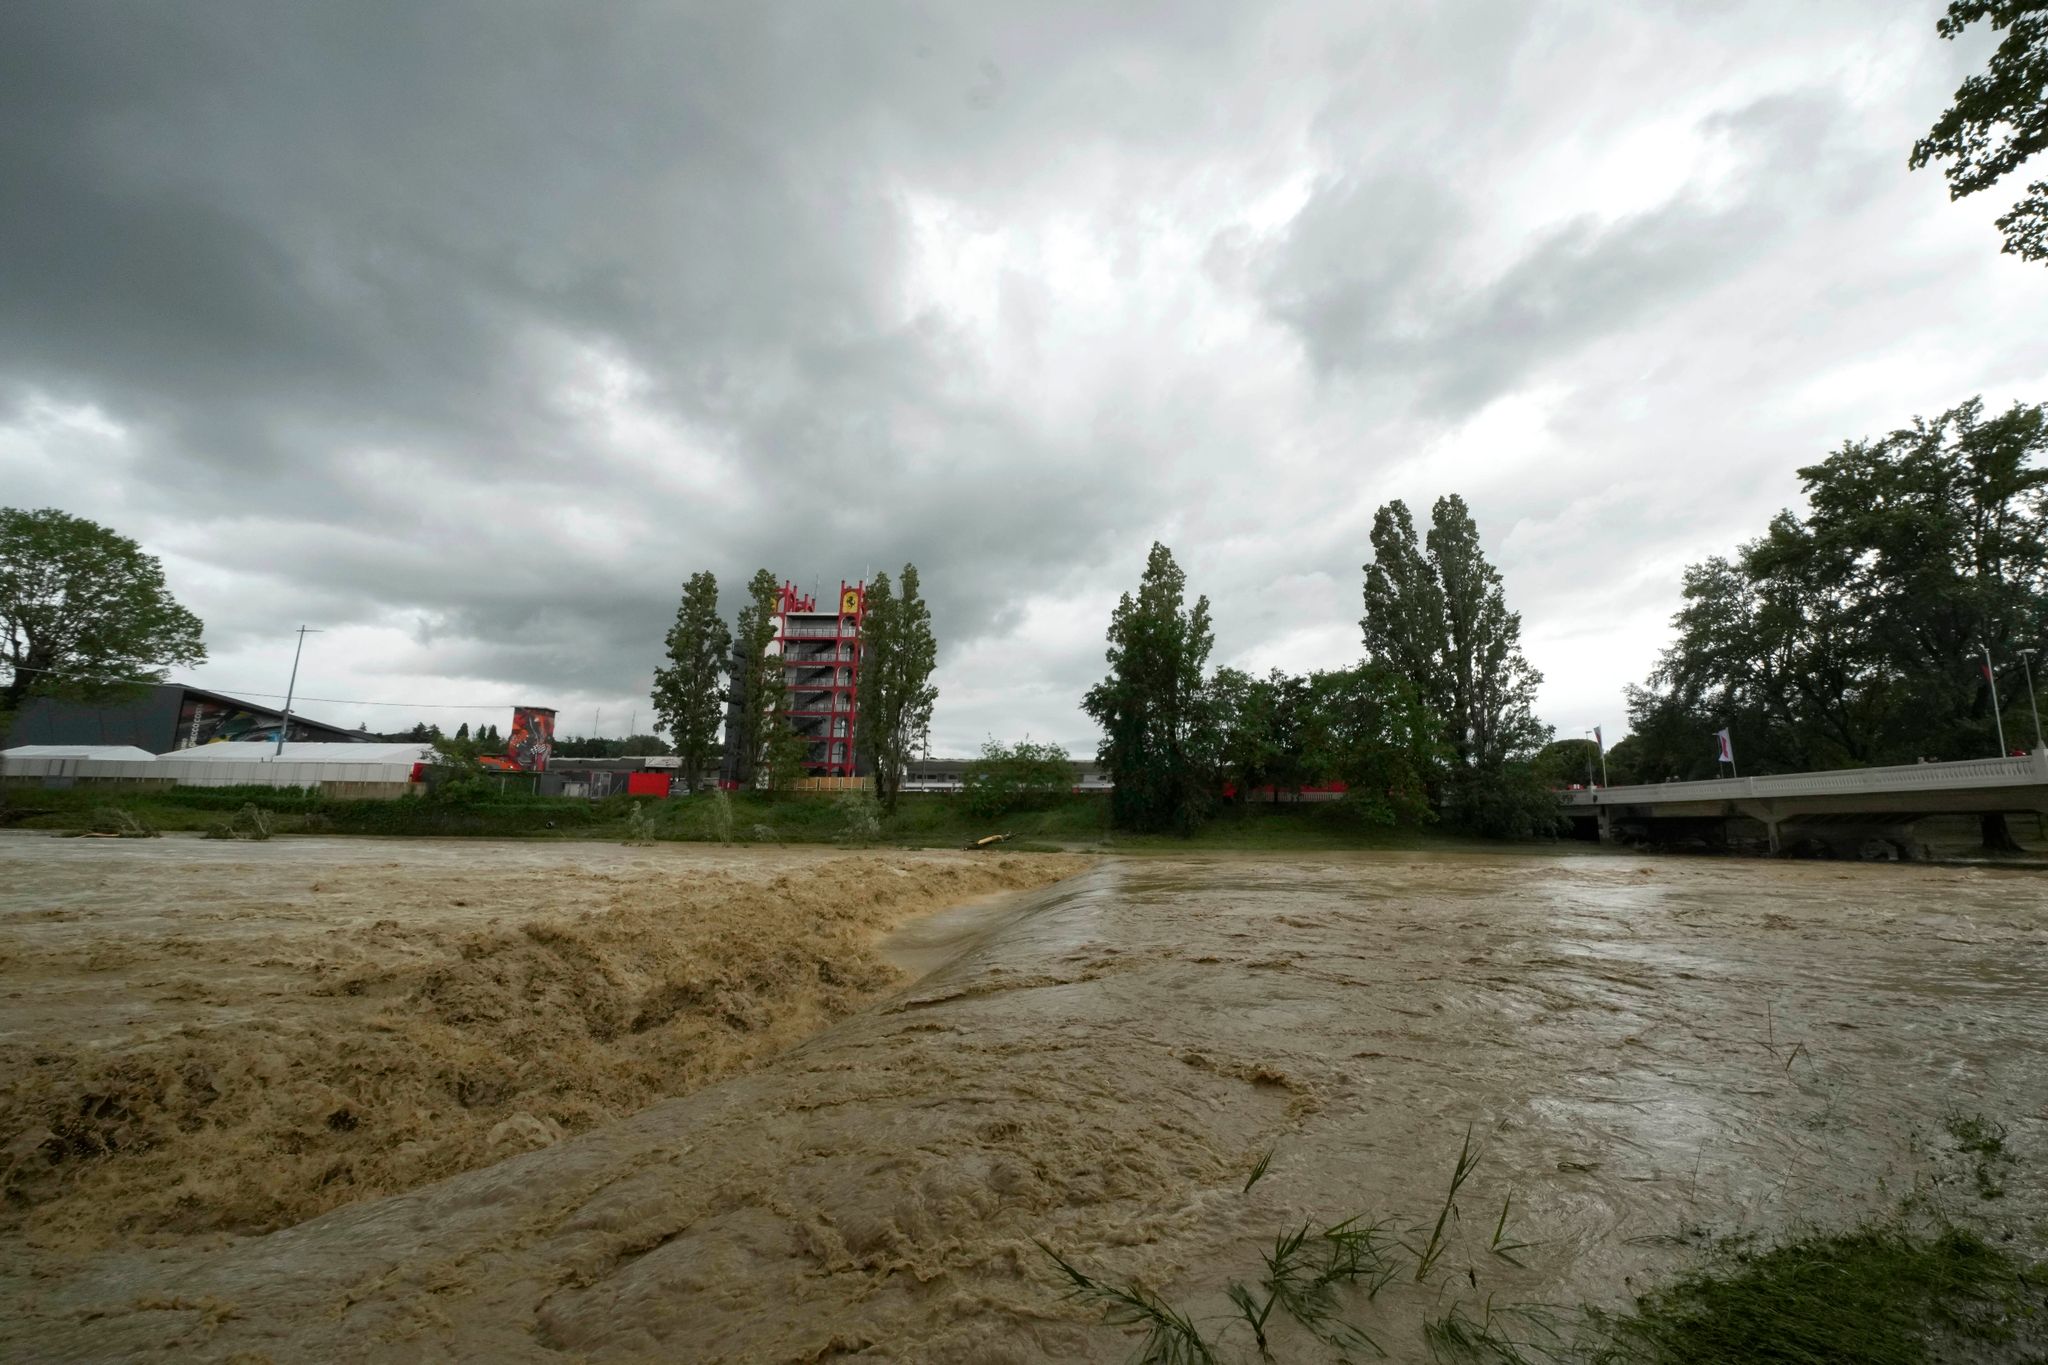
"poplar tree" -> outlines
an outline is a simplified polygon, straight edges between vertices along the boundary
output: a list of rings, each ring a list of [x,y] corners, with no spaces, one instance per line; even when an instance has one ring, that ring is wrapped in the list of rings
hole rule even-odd
[[[698,790],[698,774],[708,764],[716,743],[726,691],[721,680],[732,650],[732,634],[718,613],[716,577],[711,571],[694,573],[684,585],[675,621],[665,639],[668,663],[656,671],[652,696],[654,710],[681,760],[686,791],[693,794]]]
[[[781,658],[769,654],[778,627],[781,587],[775,575],[763,567],[750,579],[746,604],[739,611],[734,632],[735,651],[733,685],[738,694],[738,725],[727,738],[736,748],[737,772],[743,781],[760,779],[771,722],[784,708],[784,672]]]
[[[861,636],[857,697],[856,751],[873,773],[877,797],[885,813],[895,813],[907,762],[926,741],[937,692],[930,680],[936,664],[936,644],[928,608],[919,593],[919,577],[914,564],[906,563],[894,588],[886,573],[878,573],[867,589]]]
[[[1551,833],[1558,823],[1555,797],[1543,788],[1529,762],[1551,733],[1534,715],[1535,692],[1542,679],[1521,651],[1519,614],[1507,609],[1501,577],[1481,550],[1478,529],[1463,498],[1449,494],[1432,505],[1430,532],[1419,543],[1410,511],[1397,499],[1378,509],[1371,537],[1376,560],[1365,566],[1363,636],[1369,662],[1387,668],[1412,687],[1425,707],[1443,719],[1443,741],[1452,761],[1449,788],[1441,797],[1460,823],[1480,833],[1506,838]]]
[[[1164,544],[1153,544],[1137,595],[1122,595],[1108,630],[1110,674],[1087,693],[1082,706],[1105,730],[1097,754],[1113,779],[1112,819],[1121,828],[1192,833],[1205,816],[1212,798],[1214,727],[1209,724],[1204,669],[1214,641],[1206,596],[1186,606],[1186,577]]]
[[[1376,560],[1365,566],[1363,638],[1369,660],[1387,666],[1416,688],[1425,704],[1446,720],[1446,738],[1459,766],[1469,771],[1494,771],[1509,761],[1528,758],[1547,738],[1546,729],[1533,717],[1534,692],[1543,679],[1522,654],[1519,615],[1506,607],[1502,579],[1481,550],[1477,527],[1463,498],[1451,494],[1436,501],[1427,538],[1420,543],[1406,504],[1396,499],[1378,509],[1371,538]]]

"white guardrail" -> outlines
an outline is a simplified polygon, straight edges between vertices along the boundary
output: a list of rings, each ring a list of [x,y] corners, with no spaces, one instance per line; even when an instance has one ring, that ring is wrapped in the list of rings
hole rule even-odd
[[[1636,785],[1559,793],[1568,807],[1890,792],[1931,791],[2048,784],[2048,750],[2025,756],[1696,781]]]

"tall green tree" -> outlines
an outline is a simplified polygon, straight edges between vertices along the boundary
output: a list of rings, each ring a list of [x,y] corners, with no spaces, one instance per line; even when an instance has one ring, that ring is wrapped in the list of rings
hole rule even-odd
[[[1826,460],[1798,471],[1808,509],[1781,512],[1758,539],[1688,571],[1674,639],[1645,687],[1631,690],[1631,720],[1655,762],[1680,776],[1697,776],[1715,729],[1729,728],[1744,772],[1802,770],[1978,756],[1997,751],[1997,716],[2004,716],[2009,741],[2027,733],[2023,674],[2008,665],[2015,651],[2048,637],[2048,405],[2019,405],[1989,418],[1976,398],[1880,438],[1847,442]],[[1980,645],[2003,667],[1996,695],[1981,668]],[[1985,841],[1997,847],[2009,843],[2002,819],[1986,820]]]
[[[1377,511],[1371,538],[1375,559],[1365,567],[1363,636],[1367,657],[1410,683],[1425,706],[1444,720],[1446,742],[1453,758],[1451,803],[1470,802],[1475,784],[1496,781],[1511,764],[1524,763],[1550,736],[1533,714],[1534,696],[1541,677],[1521,651],[1519,614],[1507,609],[1501,576],[1485,557],[1476,524],[1462,498],[1451,494],[1435,501],[1428,536],[1419,540],[1409,509],[1397,499]]]
[[[1302,728],[1303,769],[1315,780],[1340,779],[1346,784],[1345,806],[1368,824],[1415,825],[1434,819],[1429,797],[1450,758],[1443,719],[1429,709],[1414,686],[1385,665],[1366,663],[1348,669],[1319,672],[1307,679]]]
[[[1035,743],[1027,738],[1007,747],[991,738],[985,742],[980,757],[967,763],[963,774],[963,793],[968,810],[978,818],[994,818],[1012,812],[1045,808],[1072,792],[1075,772],[1066,750],[1055,743]]]
[[[809,745],[805,738],[797,732],[791,719],[785,711],[774,711],[764,718],[757,783],[770,794],[780,795],[792,790],[795,784],[809,776],[804,764]]]
[[[8,674],[0,689],[0,731],[25,700],[38,695],[90,697],[107,693],[110,680],[161,681],[170,665],[194,666],[206,659],[200,620],[171,596],[159,562],[134,541],[96,523],[54,509],[28,510],[0,508],[0,665]]]
[[[1601,754],[1593,741],[1585,739],[1559,739],[1545,745],[1531,761],[1533,773],[1545,786],[1554,789],[1577,785],[1589,786],[1601,785]]]
[[[1645,688],[1631,694],[1632,725],[1651,735],[1692,726],[1692,746],[1706,754],[1713,729],[1730,728],[1746,771],[1803,770],[1985,755],[1996,748],[1995,710],[2016,722],[2026,707],[2020,670],[2005,668],[1996,697],[1979,666],[1981,644],[2001,663],[2048,635],[2048,405],[2017,405],[1989,419],[1974,399],[1878,439],[1847,442],[1823,462],[1799,470],[1808,510],[1780,512],[1759,539],[1688,570],[1674,639]]]
[[[716,751],[726,692],[722,679],[732,651],[732,634],[718,612],[716,577],[710,570],[692,574],[684,585],[675,620],[665,638],[667,663],[656,671],[651,699],[662,728],[669,733],[676,753],[681,756],[686,792],[696,793],[700,773]]]
[[[1312,707],[1311,680],[1276,669],[1259,679],[1233,668],[1222,668],[1211,678],[1206,690],[1216,735],[1217,762],[1222,775],[1239,789],[1240,801],[1248,801],[1255,790],[1271,787],[1276,801],[1282,791],[1297,791],[1328,776],[1309,751]]]
[[[1237,787],[1239,802],[1249,801],[1251,793],[1269,783],[1269,775],[1280,760],[1275,693],[1269,680],[1256,678],[1238,668],[1226,667],[1218,669],[1207,684],[1207,698],[1217,730],[1218,758],[1222,776]]]
[[[856,750],[873,775],[877,797],[886,814],[895,813],[908,760],[924,746],[938,690],[930,682],[938,654],[928,607],[922,598],[915,564],[906,563],[894,588],[886,573],[878,573],[867,589],[865,611],[862,622],[857,694]]]
[[[1213,641],[1207,597],[1186,605],[1186,578],[1165,545],[1154,543],[1136,596],[1122,595],[1108,630],[1110,674],[1086,694],[1083,707],[1104,729],[1098,755],[1113,780],[1112,819],[1126,829],[1192,833],[1206,815],[1212,800],[1214,729],[1204,685],[1204,672]]]
[[[2048,0],[1953,0],[1936,26],[1940,38],[1953,40],[1981,21],[2003,35],[1984,72],[1970,76],[1956,91],[1953,104],[1913,148],[1908,165],[1916,169],[1936,160],[1950,163],[1944,169],[1953,201],[1993,188],[2048,145]],[[2004,234],[2004,251],[2027,260],[2048,260],[2048,180],[2029,183],[2011,210],[1995,221]]]
[[[765,776],[763,760],[773,718],[785,711],[785,674],[781,659],[769,653],[779,624],[781,588],[776,576],[765,568],[758,570],[748,584],[746,603],[740,608],[733,631],[735,672],[730,681],[736,693],[736,724],[726,738],[736,751],[736,770],[742,783],[758,781]]]

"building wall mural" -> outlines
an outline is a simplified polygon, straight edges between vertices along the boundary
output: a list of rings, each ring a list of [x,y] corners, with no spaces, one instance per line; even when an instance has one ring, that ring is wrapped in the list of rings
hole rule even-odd
[[[551,755],[556,712],[552,709],[536,707],[515,707],[506,756],[522,771],[546,772]]]
[[[256,740],[275,737],[280,718],[276,713],[254,711],[187,695],[180,706],[175,748],[192,748],[214,743]]]

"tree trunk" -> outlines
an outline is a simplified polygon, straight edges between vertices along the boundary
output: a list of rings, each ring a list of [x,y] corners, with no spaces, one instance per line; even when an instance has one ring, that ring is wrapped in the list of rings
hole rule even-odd
[[[1980,815],[1980,823],[1982,847],[1987,851],[2003,853],[2016,853],[2024,851],[2014,838],[2009,828],[2006,815],[2002,812]]]

